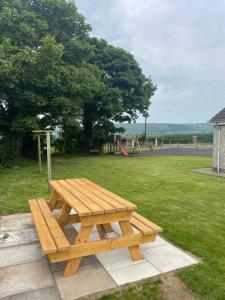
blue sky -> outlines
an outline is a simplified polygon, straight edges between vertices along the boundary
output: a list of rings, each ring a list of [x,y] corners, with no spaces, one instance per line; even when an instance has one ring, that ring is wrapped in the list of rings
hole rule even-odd
[[[88,22],[93,28],[92,35],[105,39],[115,46],[122,47],[133,54],[147,76],[151,76],[152,80],[158,87],[156,94],[151,100],[152,104],[149,111],[151,117],[149,121],[159,123],[165,122],[172,123],[206,122],[216,113],[225,106],[225,0],[219,0],[128,0],[75,0],[76,5],[81,13],[86,17]],[[138,122],[142,122],[144,118],[140,117]]]

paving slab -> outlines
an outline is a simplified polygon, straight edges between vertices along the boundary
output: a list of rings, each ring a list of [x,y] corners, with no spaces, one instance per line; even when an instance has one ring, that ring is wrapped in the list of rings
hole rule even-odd
[[[41,289],[49,287],[54,287],[54,281],[49,269],[46,259],[43,259],[38,261],[2,268],[1,267],[0,280],[0,298],[2,298],[19,294],[24,293],[29,291]]]
[[[53,287],[49,288],[46,288],[28,292],[11,296],[2,298],[2,300],[42,300],[61,300],[61,298],[57,288]]]
[[[115,269],[110,270],[108,271],[110,275],[117,284],[120,285],[138,281],[155,276],[160,274],[160,271],[156,269],[153,265],[148,262],[142,262],[142,263],[131,265],[127,267],[122,267]]]
[[[156,268],[161,272],[163,273],[176,270],[182,268],[193,265],[198,263],[198,261],[183,251],[179,249],[168,243],[167,244],[159,246],[160,247],[155,247],[144,250],[143,253],[144,257]]]
[[[0,268],[29,262],[38,260],[43,258],[43,256],[41,248],[39,243],[32,243],[30,244],[23,244],[15,246],[0,248]]]
[[[96,256],[100,262],[104,267],[107,271],[113,270],[115,269],[122,268],[138,264],[145,262],[147,262],[145,259],[137,261],[133,261],[130,255],[130,253],[128,249],[124,248],[125,249],[112,250],[114,251],[107,252],[103,252],[99,254],[96,255]]]
[[[38,237],[35,228],[27,228],[27,229],[11,231],[1,231],[0,234],[0,248],[18,245],[23,244],[30,243],[38,241]]]
[[[12,215],[2,216],[0,222],[0,226],[1,230],[5,231],[10,230],[14,230],[12,231],[18,230],[22,230],[28,228],[34,227],[34,225],[31,213],[27,213],[25,214],[18,214]]]
[[[98,262],[94,262],[87,266],[79,268],[76,274],[68,277],[63,277],[62,272],[58,272],[54,273],[55,280],[60,294],[63,300],[72,300],[91,295],[102,291],[106,291],[114,288],[117,286],[110,276]]]

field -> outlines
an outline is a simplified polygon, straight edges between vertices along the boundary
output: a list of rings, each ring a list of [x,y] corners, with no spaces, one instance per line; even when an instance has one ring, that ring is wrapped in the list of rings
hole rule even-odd
[[[178,275],[190,289],[205,299],[224,299],[225,291],[224,279],[225,273],[225,258],[224,254],[225,244],[225,232],[224,228],[225,222],[225,184],[224,179],[206,175],[197,174],[192,172],[193,168],[211,167],[211,159],[206,157],[135,157],[131,158],[110,156],[91,156],[63,157],[58,156],[53,158],[53,178],[62,178],[86,177],[98,183],[138,205],[139,212],[164,228],[164,234],[167,239],[202,259],[202,264],[189,268],[178,273]],[[1,213],[11,213],[28,211],[27,199],[35,197],[48,197],[46,178],[46,169],[39,175],[38,164],[28,160],[21,160],[20,168],[11,170],[0,170],[0,207]],[[142,300],[151,298],[145,294],[147,288],[143,287],[143,293],[136,298]],[[136,299],[134,291],[130,291],[124,299]],[[117,296],[110,296],[104,299],[118,299]],[[152,293],[155,294],[157,290],[153,289]]]
[[[187,135],[193,135],[212,134],[212,127],[210,124],[206,123],[175,124],[159,123],[148,123],[147,126],[147,131],[148,135],[160,137],[158,136],[166,136]],[[127,124],[129,123],[125,123],[121,124],[117,124],[116,126],[118,127],[122,127],[126,130],[124,134],[130,136],[135,135],[139,135],[143,134],[144,130],[144,123],[135,123]]]

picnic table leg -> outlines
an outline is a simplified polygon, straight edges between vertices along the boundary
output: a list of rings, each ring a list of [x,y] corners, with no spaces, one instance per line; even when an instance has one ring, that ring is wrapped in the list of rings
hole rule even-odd
[[[126,236],[134,233],[133,228],[130,222],[131,221],[120,221],[119,223],[124,236]],[[129,247],[129,249],[131,256],[133,260],[139,260],[144,259],[144,257],[141,252],[139,246],[140,245],[134,245],[136,246]]]
[[[49,200],[48,204],[51,210],[52,211],[55,207],[57,203],[59,197],[58,193],[54,190],[51,194],[50,200]]]
[[[107,234],[103,225],[101,224],[100,224],[96,226],[97,228],[100,239],[107,239]]]
[[[107,224],[103,224],[104,229],[106,233],[109,233],[114,231],[110,223],[105,223]]]
[[[58,219],[58,222],[61,227],[64,228],[64,227],[67,223],[70,216],[71,208],[66,202],[64,202],[61,210],[60,215]]]
[[[94,225],[89,226],[85,226],[81,225],[81,228],[76,239],[74,244],[78,244],[85,243],[87,242],[91,233],[93,226]],[[77,270],[80,264],[82,258],[76,258],[69,261],[68,262],[65,268],[64,272],[64,276],[69,276],[75,273],[76,273]]]

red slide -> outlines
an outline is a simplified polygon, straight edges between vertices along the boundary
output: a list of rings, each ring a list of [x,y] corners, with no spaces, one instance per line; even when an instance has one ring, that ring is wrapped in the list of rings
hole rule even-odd
[[[116,142],[120,149],[122,154],[125,156],[128,156],[129,155],[124,146],[121,142],[117,140]]]

